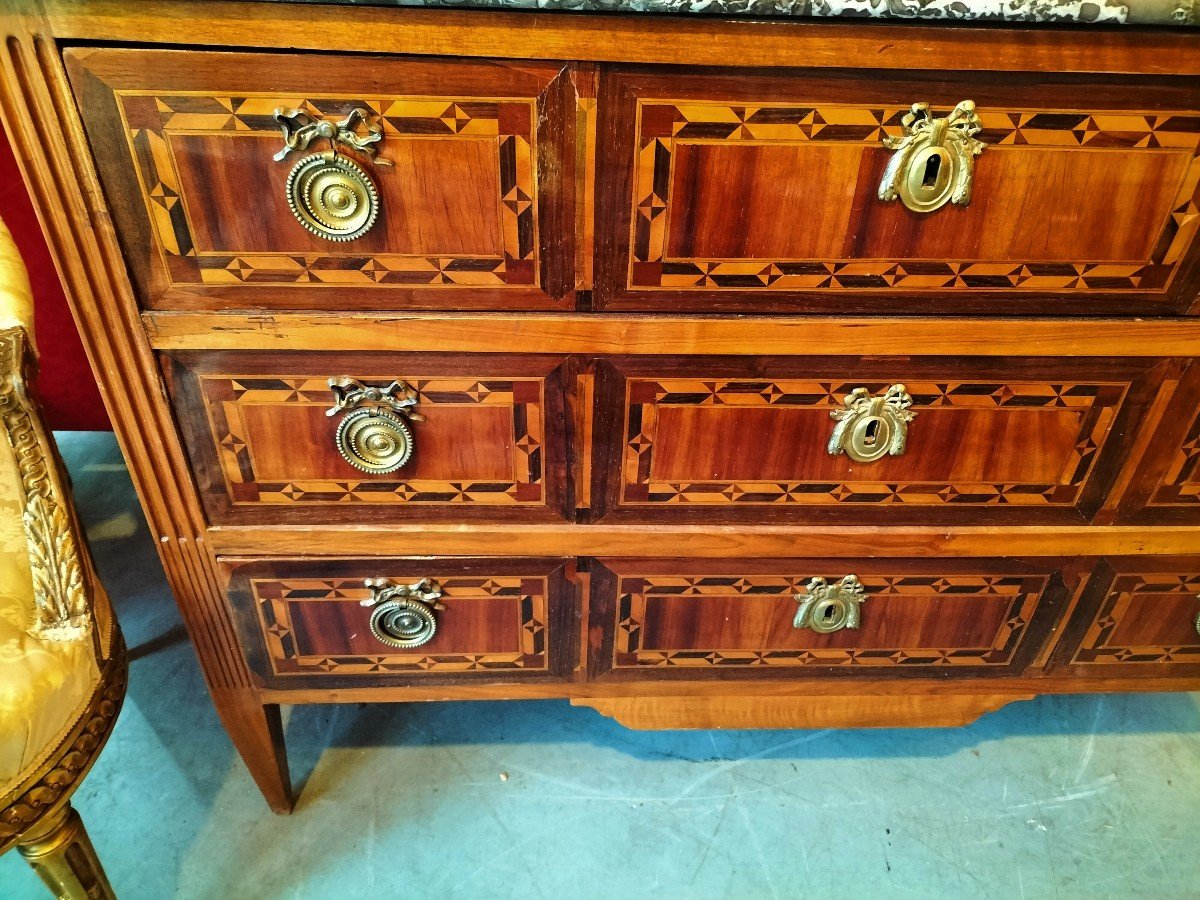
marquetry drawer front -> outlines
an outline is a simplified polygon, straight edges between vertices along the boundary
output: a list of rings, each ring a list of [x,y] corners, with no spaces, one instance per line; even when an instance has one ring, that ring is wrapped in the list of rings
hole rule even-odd
[[[163,308],[299,307],[545,308],[563,303],[572,281],[573,228],[561,227],[559,178],[569,150],[557,104],[567,82],[561,65],[366,58],[126,50],[68,50],[68,67],[98,166],[144,304]],[[313,233],[302,221],[336,226],[333,238]],[[273,117],[277,109],[291,115],[287,130]],[[290,130],[295,149],[288,151],[283,133]],[[336,159],[319,160],[333,146]]]
[[[1196,197],[1200,179],[1200,99],[1193,88],[1079,78],[989,77],[958,73],[874,72],[836,77],[814,72],[783,76],[658,71],[609,73],[601,85],[601,133],[615,138],[601,144],[598,299],[607,308],[720,310],[939,311],[994,314],[1186,311],[1197,290]],[[903,121],[915,102],[929,104],[908,129]],[[908,185],[918,211],[911,210],[896,185]],[[890,160],[897,155],[890,192],[884,182]],[[925,211],[926,194],[947,202]],[[939,139],[942,119],[955,118]]]
[[[561,560],[358,559],[350,561],[242,560],[221,560],[242,639],[251,667],[272,687],[364,686],[373,682],[556,679],[569,673],[575,657],[575,596],[565,577]]]
[[[1098,508],[1143,414],[1146,398],[1165,366],[1130,360],[1081,361],[957,359],[624,359],[613,360],[600,372],[601,442],[612,449],[597,467],[596,488],[609,517],[655,521],[806,521],[822,520],[1078,522],[1088,519]]]
[[[263,353],[182,353],[164,359],[173,403],[209,517],[216,523],[352,522],[383,518],[559,520],[566,503],[565,457],[559,358],[389,354]],[[331,390],[330,379],[347,386]]]
[[[1193,361],[1179,380],[1177,388],[1170,396],[1160,423],[1150,441],[1122,505],[1121,517],[1123,521],[1151,525],[1200,523],[1200,366]]]
[[[595,674],[607,677],[704,678],[821,674],[833,669],[870,675],[988,671],[1018,673],[1029,663],[1065,593],[1055,561],[960,560],[601,560],[602,568],[592,576],[591,628],[603,644],[595,650]]]
[[[1055,666],[1070,666],[1078,673],[1132,675],[1200,674],[1200,557],[1180,558],[1123,558],[1103,560],[1085,591],[1053,658]]]

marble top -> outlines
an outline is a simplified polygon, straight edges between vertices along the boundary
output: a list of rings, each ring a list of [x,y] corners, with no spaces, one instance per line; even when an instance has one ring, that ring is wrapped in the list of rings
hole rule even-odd
[[[1072,24],[1200,26],[1200,0],[300,0],[304,2],[340,3],[350,5],[524,9],[602,12],[685,13],[766,17],[862,18],[926,21],[963,21]]]

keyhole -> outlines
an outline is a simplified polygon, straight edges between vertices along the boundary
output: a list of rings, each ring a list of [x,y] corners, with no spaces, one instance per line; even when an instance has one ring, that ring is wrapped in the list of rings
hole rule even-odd
[[[826,606],[823,612],[823,617],[825,622],[829,622],[833,620],[835,616],[835,609],[831,606]]]
[[[930,188],[934,187],[937,183],[939,173],[941,164],[941,155],[934,153],[927,157],[922,185],[923,187]]]
[[[874,446],[876,442],[879,426],[879,420],[873,419],[867,423],[863,433],[864,439],[864,444],[869,447]]]

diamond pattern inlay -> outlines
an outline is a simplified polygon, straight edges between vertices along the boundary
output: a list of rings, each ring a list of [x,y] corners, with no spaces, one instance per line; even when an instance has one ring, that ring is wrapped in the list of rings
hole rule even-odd
[[[646,649],[641,641],[649,606],[658,598],[740,597],[778,600],[782,617],[790,621],[795,609],[794,594],[805,592],[808,576],[751,575],[737,578],[642,575],[619,579],[614,664],[615,668],[668,667],[709,668],[726,666],[747,667],[862,666],[870,667],[919,666],[1000,666],[1010,664],[1048,581],[1041,575],[956,575],[937,579],[921,576],[867,576],[860,579],[869,594],[869,612],[879,616],[889,599],[913,595],[936,595],[947,603],[966,603],[985,598],[1000,598],[1008,600],[1008,612],[989,647],[888,647],[884,648],[826,647],[757,650],[719,648],[690,650],[674,649]]]
[[[204,375],[200,380],[219,460],[229,494],[235,504],[391,503],[533,505],[544,504],[543,455],[543,419],[544,385],[541,379],[498,378],[482,381],[472,378],[410,377],[405,379],[416,392],[423,415],[436,416],[439,407],[472,406],[504,407],[511,409],[512,476],[498,481],[460,481],[408,478],[405,468],[390,476],[350,478],[345,480],[295,479],[285,482],[264,480],[256,473],[245,413],[249,406],[301,405],[329,408],[332,396],[326,380],[308,377]]]
[[[919,259],[731,259],[669,258],[666,252],[675,148],[682,142],[761,144],[832,142],[880,146],[883,136],[899,136],[905,107],[866,107],[834,104],[745,106],[719,102],[638,100],[628,286],[637,289],[761,290],[765,291],[916,290],[1136,291],[1150,285],[1164,291],[1200,226],[1197,203],[1200,186],[1200,115],[1117,112],[1098,114],[978,110],[983,127],[977,138],[995,147],[1022,145],[1052,148],[1120,148],[1128,152],[1171,150],[1190,154],[1189,168],[1173,200],[1167,226],[1150,259],[1135,261],[1040,262],[1033,260],[990,261]]]
[[[548,611],[548,583],[544,577],[509,576],[486,578],[463,576],[436,577],[446,609],[440,616],[475,616],[471,603],[499,598],[511,600],[518,613],[520,652],[436,653],[437,635],[429,645],[406,652],[380,644],[378,654],[348,653],[333,655],[304,652],[305,633],[296,623],[298,605],[345,602],[345,616],[361,620],[361,628],[365,630],[370,613],[359,604],[371,595],[361,578],[324,580],[312,578],[252,579],[250,584],[273,672],[278,675],[301,675],[316,671],[348,675],[474,672],[497,670],[547,670],[546,624]]]
[[[479,100],[370,97],[310,98],[274,94],[228,97],[189,93],[157,95],[134,89],[115,93],[166,271],[174,283],[214,285],[288,284],[312,286],[449,287],[530,287],[538,284],[536,173],[536,100],[525,98]],[[171,148],[173,134],[279,134],[279,127],[271,117],[275,108],[299,109],[316,118],[339,118],[355,106],[368,109],[384,131],[383,150],[401,141],[461,139],[494,141],[501,195],[495,198],[501,221],[503,252],[495,257],[354,252],[352,248],[318,253],[245,252],[233,253],[196,247],[181,188],[181,180]],[[280,165],[280,190],[289,167]]]

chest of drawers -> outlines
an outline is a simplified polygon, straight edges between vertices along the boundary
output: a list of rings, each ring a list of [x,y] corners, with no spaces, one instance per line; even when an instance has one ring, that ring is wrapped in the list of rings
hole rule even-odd
[[[1200,318],[1200,43],[1172,29],[1064,30],[702,20],[527,14],[249,3],[18,3],[5,19],[2,108],[220,716],[271,806],[292,808],[278,709],[284,703],[564,697],[638,728],[954,725],[1036,693],[1200,689]]]

